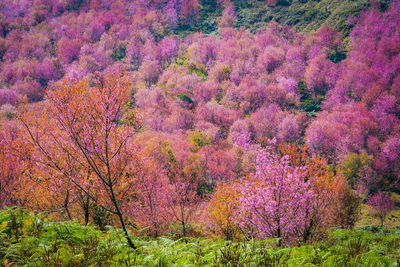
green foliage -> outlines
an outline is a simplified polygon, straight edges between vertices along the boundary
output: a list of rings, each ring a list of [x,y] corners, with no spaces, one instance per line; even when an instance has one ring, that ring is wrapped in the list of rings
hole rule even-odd
[[[106,232],[99,231],[93,225],[84,226],[74,222],[50,222],[44,214],[35,215],[24,210],[16,209],[6,209],[0,212],[0,264],[16,266],[345,266],[398,266],[398,259],[400,255],[400,228],[365,227],[357,230],[336,230],[330,233],[325,242],[312,245],[305,245],[289,248],[276,247],[276,240],[270,240],[237,242],[225,241],[218,239],[195,238],[174,240],[166,237],[161,237],[157,239],[135,239],[136,251],[129,248],[125,241],[121,230],[108,226]]]
[[[276,6],[267,6],[266,1],[250,0],[233,0],[238,15],[237,22],[237,27],[243,26],[254,32],[261,27],[265,27],[270,22],[275,21],[281,24],[289,25],[300,31],[316,31],[322,24],[327,24],[335,28],[339,31],[346,37],[350,34],[351,26],[347,25],[346,21],[349,16],[357,16],[361,11],[369,6],[369,0],[322,0],[318,1],[312,0],[307,0],[277,1]],[[382,7],[386,3],[381,3]]]
[[[163,155],[167,161],[168,163],[172,165],[176,163],[176,158],[174,153],[171,149],[168,143],[164,142],[162,143],[161,144],[161,151]]]
[[[332,51],[330,51],[329,56],[328,56],[330,60],[334,63],[338,63],[345,59],[346,57],[346,53],[344,51],[334,50]]]
[[[300,101],[302,110],[308,113],[313,116],[315,116],[317,112],[321,110],[320,106],[325,97],[324,95],[318,95],[314,97],[310,94],[305,83],[301,80],[298,85],[298,89],[301,96]]]
[[[211,143],[212,140],[210,136],[205,133],[205,132],[197,130],[195,130],[191,132],[189,139],[190,145],[191,143],[191,148],[190,148],[192,152],[196,152],[202,148],[203,147]]]
[[[342,33],[344,37],[348,37],[352,29],[351,25],[346,24],[347,18],[351,16],[358,16],[362,10],[368,8],[370,4],[370,0],[277,0],[275,6],[267,5],[266,1],[254,0],[232,0],[235,6],[237,17],[236,24],[237,28],[244,27],[254,32],[271,22],[275,21],[284,25],[289,25],[295,28],[296,30],[305,32],[318,30],[322,24],[327,24],[333,27]],[[223,8],[217,4],[217,0],[200,0],[200,12],[198,21],[192,25],[188,25],[180,24],[174,32],[181,36],[185,36],[193,32],[197,32],[201,31],[207,34],[217,31],[218,18],[222,15]],[[391,0],[378,0],[382,11],[386,10],[389,6]]]
[[[359,177],[359,173],[362,167],[369,164],[372,160],[372,156],[368,155],[368,154],[364,152],[360,154],[352,153],[347,154],[345,158],[342,163],[338,165],[338,167],[342,172],[342,173],[348,180],[351,186],[354,186],[357,182]]]
[[[194,101],[187,95],[185,94],[178,94],[175,96],[188,104],[193,104]]]
[[[111,217],[110,213],[103,208],[96,205],[93,205],[92,210],[93,210],[93,214],[92,215],[94,224],[100,228],[100,230],[104,231],[107,223],[111,222]]]
[[[194,74],[198,76],[204,80],[208,79],[207,78],[207,72],[206,68],[202,65],[197,63],[191,62],[190,63],[186,63],[186,65],[185,65],[188,69],[191,74]]]
[[[219,17],[222,15],[223,7],[217,3],[219,1],[213,0],[199,0],[199,17],[197,21],[193,25],[179,24],[177,29],[175,31],[176,35],[185,36],[193,32],[203,32],[207,34],[211,33],[216,31]]]
[[[115,61],[121,61],[125,58],[126,54],[126,46],[124,45],[120,45],[118,48],[113,51],[112,55],[112,59]]]

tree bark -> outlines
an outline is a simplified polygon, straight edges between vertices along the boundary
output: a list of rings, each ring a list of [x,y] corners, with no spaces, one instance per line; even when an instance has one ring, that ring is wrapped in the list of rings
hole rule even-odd
[[[113,203],[116,210],[116,213],[119,219],[123,230],[129,246],[133,249],[136,249],[136,247],[130,237],[125,224],[122,213],[116,200],[114,192],[112,186],[112,184],[110,184],[111,199]]]
[[[65,200],[64,204],[64,208],[67,213],[69,221],[70,220],[72,220],[72,218],[71,214],[69,210],[68,203],[69,205],[69,191],[67,191]]]
[[[86,201],[84,201],[83,208],[84,208],[85,220],[85,224],[86,226],[89,222],[90,214],[90,198],[88,193],[86,196]]]

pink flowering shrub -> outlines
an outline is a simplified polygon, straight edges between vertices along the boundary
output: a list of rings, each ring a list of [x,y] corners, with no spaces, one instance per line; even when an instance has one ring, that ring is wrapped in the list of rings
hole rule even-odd
[[[260,151],[257,157],[257,166],[256,173],[239,186],[242,193],[240,198],[239,217],[238,224],[248,235],[256,237],[260,239],[271,238],[278,238],[281,245],[292,243],[300,239],[303,230],[308,227],[311,220],[310,211],[315,195],[312,189],[312,179],[306,180],[306,168],[302,167],[291,168],[289,156],[280,157],[276,154],[264,151]]]
[[[391,197],[386,193],[380,191],[375,194],[371,196],[370,197],[367,202],[370,208],[371,213],[380,219],[381,226],[383,226],[384,220],[385,222],[386,217],[395,207],[395,202],[389,198]]]

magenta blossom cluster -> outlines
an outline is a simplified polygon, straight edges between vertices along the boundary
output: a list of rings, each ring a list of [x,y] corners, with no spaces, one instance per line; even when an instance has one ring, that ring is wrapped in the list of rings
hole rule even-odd
[[[309,226],[311,219],[311,212],[313,200],[316,196],[311,188],[312,184],[312,179],[306,180],[306,167],[298,167],[294,168],[290,166],[289,156],[280,157],[276,154],[264,151],[260,151],[257,157],[257,164],[256,173],[252,176],[240,186],[242,194],[240,198],[240,205],[238,215],[240,219],[238,222],[239,227],[247,230],[249,235],[254,235],[260,239],[271,238],[280,238],[284,243],[298,241],[301,237],[305,229]]]

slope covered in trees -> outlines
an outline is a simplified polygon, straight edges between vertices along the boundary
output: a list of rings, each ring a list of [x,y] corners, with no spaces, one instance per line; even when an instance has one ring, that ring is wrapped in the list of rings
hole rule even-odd
[[[384,224],[398,225],[399,221],[389,216],[396,204],[391,199],[400,189],[400,1],[360,1],[218,1],[177,0],[129,1],[86,0],[52,1],[48,0],[22,1],[0,2],[0,207],[18,205],[37,212],[49,212],[52,219],[76,220],[86,224],[92,223],[104,231],[109,224],[122,227],[129,247],[136,248],[133,235],[160,236],[219,236],[230,240],[275,238],[278,245],[289,246],[320,241],[333,227],[354,228],[359,218],[360,205],[370,205],[369,212]],[[259,14],[260,22],[249,21],[250,14]],[[323,9],[330,15],[320,15]]]

